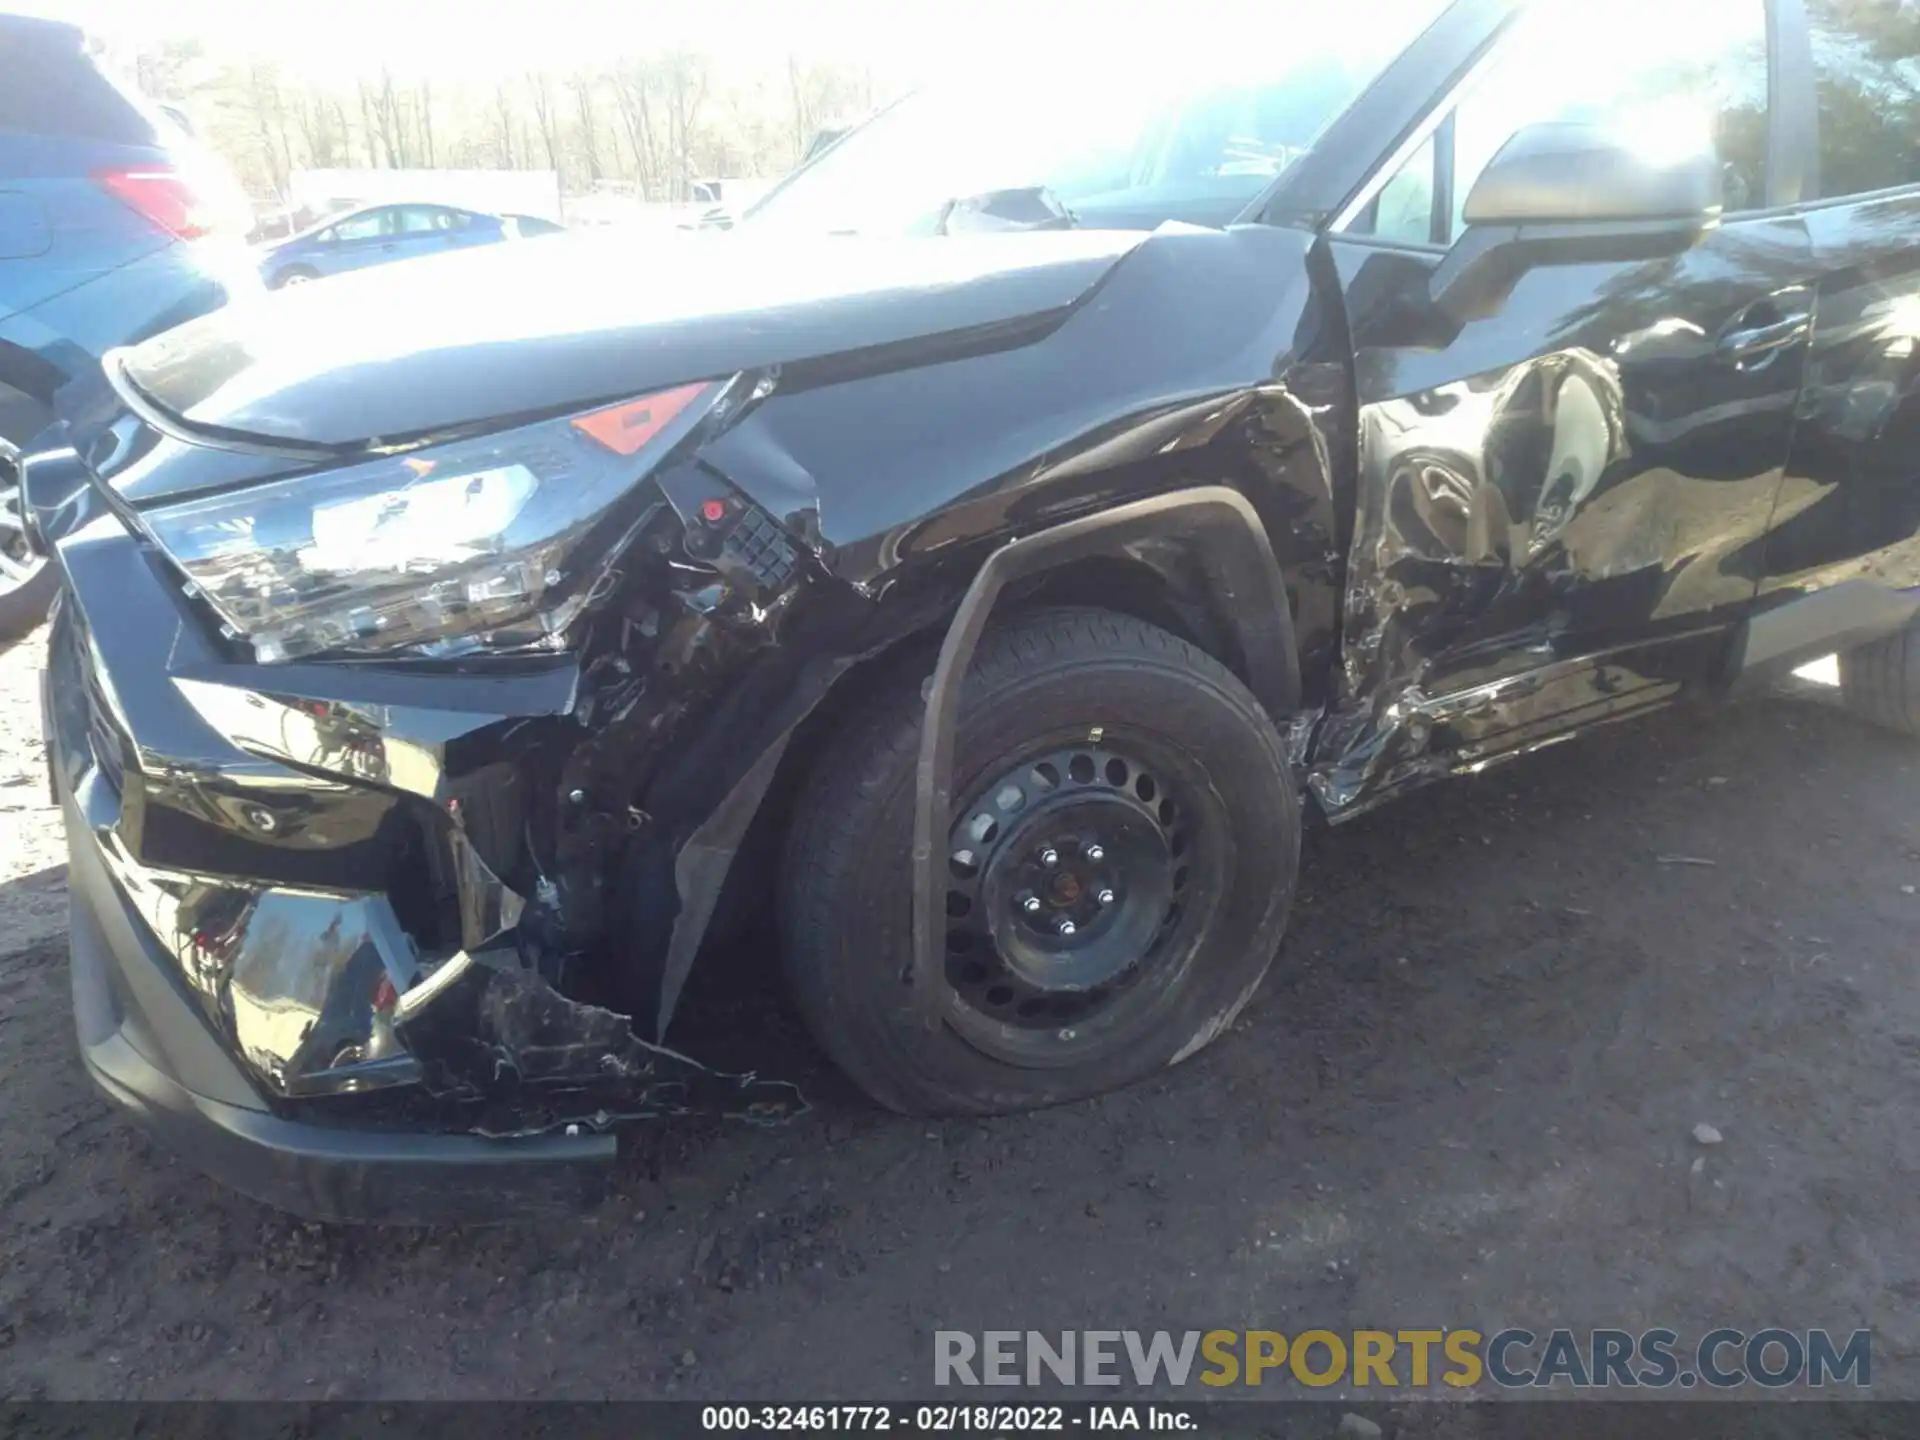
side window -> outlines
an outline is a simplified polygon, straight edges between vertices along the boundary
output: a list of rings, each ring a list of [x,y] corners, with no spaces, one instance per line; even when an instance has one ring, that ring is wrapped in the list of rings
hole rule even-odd
[[[332,240],[342,242],[372,239],[391,233],[391,211],[382,209],[363,212],[342,221],[329,232]]]
[[[446,228],[441,218],[446,213],[435,207],[415,206],[406,206],[397,208],[398,233],[409,236],[433,233]]]
[[[1920,9],[1899,0],[1807,0],[1816,71],[1820,133],[1820,196],[1838,198],[1920,183]]]
[[[1475,180],[1519,128],[1537,122],[1576,121],[1609,125],[1645,137],[1649,145],[1710,141],[1724,164],[1728,212],[1762,208],[1766,202],[1769,71],[1766,0],[1615,0],[1601,8],[1579,0],[1547,0],[1530,10],[1475,90],[1460,104],[1455,123],[1455,232]]]
[[[1384,187],[1359,217],[1348,228],[1348,233],[1370,236],[1391,243],[1422,246],[1436,242],[1436,140],[1430,136]],[[1441,217],[1440,239],[1445,237],[1445,218]]]

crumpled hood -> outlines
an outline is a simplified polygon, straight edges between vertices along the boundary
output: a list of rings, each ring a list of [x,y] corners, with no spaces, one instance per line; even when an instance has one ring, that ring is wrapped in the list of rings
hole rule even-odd
[[[616,232],[515,243],[380,267],[265,296],[179,327],[119,357],[125,375],[151,401],[200,430],[327,447],[408,436],[641,393],[677,383],[1004,324],[1072,305],[1147,237],[1143,233],[1066,231],[926,239],[829,237],[773,243],[745,235],[642,237]]]

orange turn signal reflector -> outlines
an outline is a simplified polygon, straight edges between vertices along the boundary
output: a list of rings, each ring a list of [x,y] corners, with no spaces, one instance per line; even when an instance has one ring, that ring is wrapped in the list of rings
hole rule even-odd
[[[710,388],[708,384],[699,383],[659,392],[574,418],[571,423],[578,430],[617,454],[631,456],[639,452],[694,401]]]

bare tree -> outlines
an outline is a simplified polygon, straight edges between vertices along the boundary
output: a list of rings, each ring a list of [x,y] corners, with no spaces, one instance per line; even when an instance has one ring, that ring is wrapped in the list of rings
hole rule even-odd
[[[433,124],[433,94],[430,80],[423,77],[418,84],[415,95],[416,130],[420,139],[421,159],[426,167],[434,168],[437,163]]]
[[[791,116],[791,158],[795,162],[803,158],[822,129],[862,114],[872,108],[873,82],[871,71],[864,67],[853,67],[836,63],[804,64],[791,53],[788,57],[788,91]]]
[[[564,179],[559,121],[555,106],[550,77],[543,71],[528,73],[527,84],[535,120],[550,168]]]
[[[262,153],[266,163],[266,173],[277,198],[285,196],[293,162],[288,120],[277,67],[256,61],[248,69],[246,94]]]
[[[315,87],[309,86],[295,98],[294,114],[308,163],[315,168],[330,168],[340,164],[345,155],[347,140],[344,111]]]
[[[224,156],[252,195],[282,196],[295,168],[443,166],[554,169],[567,189],[581,189],[609,179],[632,180],[639,195],[650,201],[685,201],[696,179],[776,174],[794,162],[822,127],[871,106],[873,76],[856,66],[791,54],[762,71],[722,75],[707,55],[687,50],[634,50],[559,70],[527,69],[521,76],[476,84],[451,73],[397,77],[374,58],[359,76],[294,83],[271,63],[219,52],[219,41],[166,43],[135,53],[131,67],[143,90],[189,107],[208,142]]]
[[[690,198],[693,173],[690,154],[696,125],[709,88],[710,66],[705,56],[676,50],[665,57],[663,68],[664,75],[669,154],[673,177],[671,199],[682,200]]]
[[[369,168],[379,168],[380,156],[376,146],[383,137],[377,119],[374,93],[365,79],[356,82],[361,118],[363,139]],[[392,164],[391,152],[388,151],[388,165]]]
[[[665,198],[667,180],[656,119],[655,88],[656,76],[652,67],[637,61],[626,66],[614,75],[613,94],[633,154],[635,176],[642,198]]]
[[[510,169],[518,168],[514,143],[514,124],[517,111],[508,87],[504,82],[497,85],[494,92],[492,112],[493,140],[496,162],[501,168]]]
[[[409,168],[413,162],[406,131],[404,111],[391,73],[383,68],[375,109],[382,140],[392,168]]]
[[[166,100],[178,101],[187,98],[191,84],[190,76],[204,58],[204,46],[198,39],[167,40],[153,50],[140,52],[134,58],[136,82],[144,93]]]
[[[340,138],[339,151],[340,162],[344,163],[350,160],[351,150],[351,129],[344,101],[337,97],[333,100],[333,107],[335,127]]]
[[[602,177],[594,103],[595,81],[591,72],[583,70],[575,73],[570,82],[575,97],[582,149],[590,185],[598,182]]]

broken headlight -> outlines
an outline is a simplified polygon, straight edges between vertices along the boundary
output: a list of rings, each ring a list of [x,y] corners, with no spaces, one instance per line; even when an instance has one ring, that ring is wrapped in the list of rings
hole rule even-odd
[[[618,554],[634,518],[622,504],[651,466],[708,410],[722,385],[688,385],[579,415],[158,508],[143,517],[152,536],[236,637],[248,641],[263,664],[334,652],[449,656],[479,649],[556,646]]]

